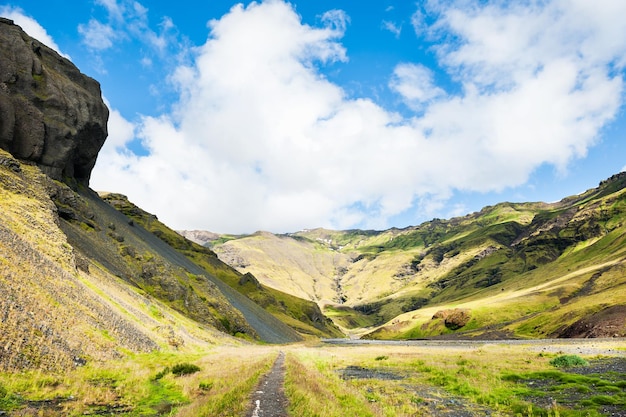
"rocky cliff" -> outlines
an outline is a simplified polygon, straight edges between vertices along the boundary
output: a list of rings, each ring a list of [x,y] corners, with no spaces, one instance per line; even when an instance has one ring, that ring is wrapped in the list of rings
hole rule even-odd
[[[108,110],[102,99],[99,82],[81,73],[76,66],[53,50],[32,38],[10,20],[0,17],[0,147],[20,159],[35,162],[44,173],[57,180],[74,180],[87,185],[98,154],[107,136]]]

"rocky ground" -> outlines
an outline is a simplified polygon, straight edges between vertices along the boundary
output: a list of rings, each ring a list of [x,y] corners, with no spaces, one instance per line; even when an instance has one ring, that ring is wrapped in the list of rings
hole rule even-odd
[[[572,409],[578,409],[583,401],[593,398],[606,398],[606,404],[601,404],[599,410],[604,415],[614,417],[626,417],[626,409],[623,404],[611,404],[614,393],[603,385],[603,381],[622,384],[626,383],[626,357],[605,357],[589,361],[589,366],[577,366],[564,371],[568,373],[588,376],[598,378],[598,383],[586,385],[584,389],[580,387],[575,387],[563,389],[557,389],[563,382],[550,379],[525,379],[520,382],[534,389],[540,390],[548,394],[540,396],[531,396],[526,399],[536,405],[545,409],[550,409],[556,406]]]
[[[428,415],[434,417],[467,417],[499,415],[487,407],[472,403],[461,397],[451,395],[443,390],[436,387],[423,384],[403,384],[403,387],[414,394],[420,399],[420,404],[424,415]],[[388,380],[401,380],[406,377],[391,370],[371,369],[355,366],[350,366],[340,370],[340,375],[344,380],[365,379]]]

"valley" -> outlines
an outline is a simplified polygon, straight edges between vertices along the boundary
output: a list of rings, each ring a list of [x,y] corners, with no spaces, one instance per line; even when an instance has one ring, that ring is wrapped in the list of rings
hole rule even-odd
[[[624,226],[626,214],[626,174],[621,173],[600,183],[598,187],[554,203],[502,203],[462,217],[446,220],[438,219],[413,227],[380,231],[336,231],[316,229],[282,235],[260,232],[247,236],[215,236],[203,241],[195,231],[196,240],[215,251],[219,258],[243,273],[252,273],[262,284],[314,302],[347,334],[357,337],[384,339],[403,339],[431,337],[455,337],[486,338],[499,337],[544,338],[572,334],[580,317],[601,317],[604,311],[615,315],[615,321],[604,326],[602,320],[594,320],[594,329],[577,337],[608,337],[625,335],[623,306],[626,281],[624,277],[626,253]],[[462,322],[446,325],[445,316],[454,311],[466,317]]]
[[[176,231],[115,190],[95,192],[88,181],[107,134],[108,112],[98,82],[81,73],[69,60],[28,35],[10,19],[0,18],[0,195],[0,417],[123,416],[231,417],[265,415],[264,385],[278,401],[273,414],[298,417],[383,416],[624,416],[626,407],[626,172],[601,181],[597,187],[554,203],[501,203],[461,217],[438,219],[401,229],[341,231],[314,229],[285,234],[219,235],[209,231]]]

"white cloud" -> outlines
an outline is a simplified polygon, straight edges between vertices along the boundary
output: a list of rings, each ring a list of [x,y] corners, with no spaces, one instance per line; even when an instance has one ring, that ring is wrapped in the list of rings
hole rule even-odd
[[[103,51],[112,47],[117,42],[127,41],[135,39],[147,45],[155,52],[164,57],[169,54],[168,47],[178,45],[181,40],[177,39],[176,28],[171,18],[164,16],[160,22],[158,31],[152,30],[149,25],[148,14],[148,9],[139,2],[132,0],[97,0],[96,3],[105,8],[108,13],[108,20],[104,22],[92,18],[87,24],[80,24],[77,29],[83,38],[83,42],[95,51]],[[140,60],[150,58],[143,56]]]
[[[292,231],[307,227],[386,227],[389,218],[411,209],[423,213],[440,210],[455,190],[490,191],[523,184],[536,167],[548,163],[565,172],[570,161],[584,156],[597,139],[599,130],[613,118],[622,102],[624,88],[622,74],[626,44],[623,25],[614,15],[622,12],[613,1],[611,13],[594,10],[583,1],[563,3],[559,1],[506,6],[501,3],[463,2],[464,8],[432,1],[428,13],[434,13],[435,24],[424,30],[425,18],[420,18],[420,33],[439,40],[437,51],[441,68],[460,83],[463,93],[451,96],[435,84],[431,70],[418,63],[399,63],[391,77],[390,87],[420,113],[405,119],[367,99],[348,99],[341,88],[323,77],[317,68],[325,62],[347,61],[347,54],[340,42],[347,18],[325,20],[326,27],[305,26],[289,4],[277,1],[234,6],[227,15],[210,23],[211,35],[190,66],[179,67],[172,77],[181,93],[174,113],[142,119],[135,132],[150,154],[139,157],[119,147],[128,141],[128,126],[98,162],[91,184],[96,188],[122,192],[175,228],[202,228],[219,232]],[[116,116],[111,123],[125,125]]]
[[[445,91],[434,84],[433,75],[432,71],[423,65],[408,63],[402,63],[395,67],[390,83],[390,88],[400,94],[407,105],[417,111],[422,110],[425,105],[435,99],[444,95]]]
[[[399,25],[393,22],[385,20],[383,20],[382,23],[382,28],[392,33],[397,38],[399,38],[401,34],[402,30],[402,24]]]
[[[41,25],[35,20],[32,17],[25,15],[23,9],[7,6],[0,6],[0,15],[12,20],[24,30],[30,36],[38,40],[64,57],[70,59],[69,55],[63,53],[53,39]]]
[[[115,41],[119,36],[113,27],[109,25],[101,23],[95,19],[91,19],[87,25],[78,25],[78,31],[83,37],[83,42],[89,47],[95,50],[104,50],[112,47]]]
[[[106,8],[109,13],[110,14],[116,16],[121,16],[122,14],[121,8],[117,1],[118,0],[95,0],[94,2]]]
[[[103,98],[106,105],[110,110],[108,124],[108,136],[102,149],[100,154],[112,155],[121,150],[123,151],[127,144],[135,138],[135,125],[127,120],[115,109],[111,108],[109,101],[105,98]]]
[[[346,30],[347,26],[350,22],[349,16],[342,10],[337,9],[333,9],[326,12],[322,15],[321,19],[325,26],[334,30],[337,35],[342,35]]]

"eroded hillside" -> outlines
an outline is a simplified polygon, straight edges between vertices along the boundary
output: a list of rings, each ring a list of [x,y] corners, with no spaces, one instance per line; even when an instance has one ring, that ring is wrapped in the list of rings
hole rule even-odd
[[[4,296],[0,308],[0,367],[7,369],[41,368],[46,369],[62,369],[94,361],[117,358],[123,351],[142,352],[163,348],[185,348],[217,342],[236,343],[209,326],[199,327],[187,318],[114,275],[102,265],[82,257],[71,245],[61,229],[56,207],[50,195],[66,187],[47,178],[36,166],[20,163],[4,151],[0,151],[0,204],[3,219],[0,223],[0,291]],[[84,222],[81,228],[90,229]]]
[[[125,216],[127,220],[141,226],[151,233],[141,239],[145,242],[150,242],[152,247],[165,244],[167,248],[176,250],[176,259],[188,268],[208,277],[225,295],[230,303],[241,309],[240,305],[244,303],[252,309],[245,319],[253,323],[257,317],[265,321],[268,312],[275,318],[271,327],[279,329],[289,326],[305,336],[330,337],[342,336],[341,332],[329,319],[324,316],[316,303],[264,286],[250,273],[240,273],[217,258],[216,254],[209,249],[190,241],[161,223],[156,216],[146,212],[132,203],[123,195],[112,193],[103,193],[101,198]],[[264,340],[280,342],[289,341],[268,337]],[[121,265],[131,265],[127,257]],[[171,295],[176,300],[180,300],[175,295]],[[88,243],[89,248],[94,247]]]

